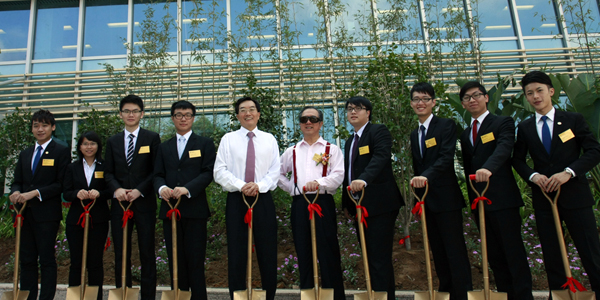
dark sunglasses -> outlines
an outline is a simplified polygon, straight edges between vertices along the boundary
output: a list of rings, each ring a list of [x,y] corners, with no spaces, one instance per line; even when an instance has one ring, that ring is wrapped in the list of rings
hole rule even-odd
[[[299,118],[301,124],[302,123],[306,123],[310,120],[311,123],[317,123],[321,121],[318,117],[314,116],[303,116]]]

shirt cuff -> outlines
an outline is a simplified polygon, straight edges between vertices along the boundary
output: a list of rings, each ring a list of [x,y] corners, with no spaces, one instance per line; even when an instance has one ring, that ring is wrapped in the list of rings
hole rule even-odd
[[[36,189],[37,193],[38,191],[38,196],[37,197],[40,201],[40,202],[44,201],[42,199],[41,192],[40,194],[39,189]]]
[[[161,200],[162,199],[161,194],[161,192],[164,188],[168,188],[166,187],[168,186],[164,185],[160,187],[158,191],[158,196]]]
[[[575,177],[577,176],[575,172],[569,167],[567,167],[566,166],[565,171],[567,170],[571,173],[572,173],[573,176],[571,177]]]
[[[540,174],[537,172],[532,173],[529,177],[529,181],[533,182],[533,180],[532,180],[535,175]]]

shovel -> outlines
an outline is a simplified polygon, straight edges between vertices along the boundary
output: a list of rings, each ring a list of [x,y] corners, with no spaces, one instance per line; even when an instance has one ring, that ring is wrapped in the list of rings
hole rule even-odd
[[[482,263],[483,269],[484,289],[479,291],[468,291],[468,300],[507,300],[507,294],[502,292],[491,291],[489,283],[489,275],[487,251],[487,245],[485,221],[484,201],[488,204],[491,204],[491,200],[484,196],[489,187],[489,179],[485,188],[481,194],[477,190],[471,182],[476,179],[476,175],[472,173],[469,177],[469,183],[472,189],[477,196],[473,204],[474,205],[478,204],[479,222],[479,229],[481,237],[481,241]],[[474,209],[473,205],[471,208]]]
[[[365,278],[367,289],[367,293],[360,293],[354,294],[354,300],[387,300],[387,292],[377,292],[372,290],[371,285],[366,245],[364,231],[363,222],[365,222],[363,215],[363,208],[366,213],[366,209],[360,205],[364,197],[364,189],[362,190],[361,195],[359,200],[357,201],[352,194],[350,186],[348,186],[347,191],[350,198],[356,205],[357,218],[359,227],[359,232],[362,255],[363,255],[363,264],[365,272]]]
[[[123,223],[123,236],[122,263],[121,276],[122,274],[121,288],[113,289],[109,290],[108,300],[138,300],[139,288],[133,288],[127,287],[126,274],[127,267],[126,263],[127,259],[127,245],[129,238],[128,239],[127,221],[128,217],[127,216],[128,213],[133,214],[129,209],[133,203],[132,201],[125,209],[121,201],[118,201],[119,205],[120,205],[124,212]]]
[[[191,291],[183,291],[179,290],[178,285],[178,263],[177,240],[177,219],[180,218],[180,213],[177,208],[181,201],[181,197],[179,197],[177,203],[173,207],[169,201],[165,200],[171,209],[167,212],[167,216],[171,219],[172,231],[172,255],[173,277],[173,285],[172,290],[162,292],[161,300],[191,300]]]
[[[588,291],[576,280],[572,276],[565,243],[563,236],[562,226],[558,212],[557,203],[560,193],[560,186],[553,200],[542,189],[542,192],[551,204],[556,230],[559,242],[559,246],[561,251],[564,270],[567,277],[567,282],[562,286],[565,290],[552,290],[551,295],[554,300],[596,300],[595,293]]]
[[[303,187],[303,195],[309,205],[309,209],[311,230],[312,256],[313,270],[314,284],[314,288],[310,289],[301,289],[301,300],[333,300],[334,292],[332,288],[319,288],[319,276],[317,262],[317,246],[316,235],[315,218],[314,214],[315,210],[320,213],[321,209],[319,205],[315,204],[319,196],[318,189],[314,199],[312,202],[306,197],[306,187]]]
[[[430,251],[427,230],[425,208],[424,200],[428,192],[429,187],[426,183],[425,187],[425,191],[420,199],[411,184],[411,190],[414,196],[418,201],[413,211],[417,210],[420,215],[422,228],[426,267],[428,283],[428,291],[419,291],[415,292],[414,300],[449,300],[451,295],[447,292],[439,292],[433,289],[433,285],[431,265]]]
[[[95,198],[91,203],[87,205],[87,206],[83,204],[83,201],[79,201],[84,210],[82,216],[84,217],[83,224],[84,229],[83,248],[82,256],[81,277],[81,281],[79,286],[72,286],[67,288],[66,299],[69,300],[96,300],[98,293],[98,286],[89,286],[85,284],[87,256],[88,238],[90,218],[89,212],[95,204],[96,200]]]
[[[14,284],[13,291],[7,291],[2,294],[1,300],[26,300],[29,294],[29,291],[23,291],[19,290],[18,286],[19,276],[19,268],[20,246],[21,228],[23,219],[22,214],[26,206],[27,202],[25,202],[22,206],[19,211],[14,204],[13,208],[16,214],[15,220],[16,230],[16,235],[15,233],[16,241],[15,248],[14,269],[14,273],[13,280]]]
[[[257,194],[256,198],[251,207],[246,200],[245,196],[242,192],[243,201],[247,205],[248,209],[247,214],[246,212],[245,220],[248,224],[248,238],[247,261],[247,290],[234,291],[233,296],[233,300],[266,300],[266,290],[252,290],[252,244],[253,240],[252,233],[253,215],[252,210],[255,204],[257,203],[259,194]]]

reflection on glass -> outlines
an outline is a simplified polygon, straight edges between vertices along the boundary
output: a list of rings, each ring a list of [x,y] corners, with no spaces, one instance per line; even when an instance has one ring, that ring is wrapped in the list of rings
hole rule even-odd
[[[468,29],[464,20],[467,18],[463,1],[449,0],[423,0],[426,18],[426,24],[429,29],[430,39],[435,40],[446,39],[469,38]]]
[[[23,64],[19,64],[17,65],[0,65],[0,75],[5,75],[22,74],[26,73],[25,70],[25,65]]]
[[[56,2],[48,0],[38,2],[37,20],[35,36],[35,41],[33,59],[40,59],[63,58],[72,57],[76,57],[77,43],[78,21],[79,5],[78,1],[68,0],[61,2]]]
[[[378,33],[382,40],[392,42],[418,40],[423,40],[422,29],[419,14],[419,9],[417,1],[403,0],[384,0],[377,3],[378,21],[379,26]],[[416,52],[417,48],[416,44],[412,44],[400,43],[401,50],[405,50]]]
[[[481,50],[484,51],[508,50],[518,49],[517,41],[515,40],[507,40],[505,41],[486,41],[481,43]]]
[[[564,46],[561,39],[533,39],[529,40],[524,40],[524,44],[526,49],[541,49],[556,48],[560,48],[564,47]],[[527,52],[530,53],[532,52]]]
[[[493,37],[516,36],[512,19],[508,0],[499,1],[497,0],[480,0],[478,1],[472,1],[472,7],[473,15],[479,22],[477,30],[477,35],[481,37]]]
[[[20,1],[18,2],[7,2],[3,3],[0,13],[0,61],[26,60],[27,41],[29,24],[29,11],[30,5],[28,1]]]
[[[73,61],[69,61],[67,62],[63,62],[43,63],[39,63],[33,64],[32,69],[32,73],[41,73],[64,72],[71,72],[75,71],[75,62]]]
[[[298,45],[317,44],[318,28],[324,26],[324,20],[318,16],[318,10],[311,0],[289,0],[282,4],[287,7],[287,11],[282,13],[282,26],[284,30],[282,30],[282,39],[286,45]]]
[[[85,20],[84,35],[84,56],[114,55],[121,54],[126,54],[126,49],[124,45],[127,35],[127,11],[128,9],[127,0],[86,0]]]
[[[82,63],[82,70],[101,70],[105,69],[105,68],[103,64],[106,63],[111,65],[114,69],[118,69],[123,68],[126,66],[126,58],[121,58],[119,59],[113,59],[91,60],[83,60]]]
[[[599,5],[596,0],[589,0],[587,1],[575,1],[573,4],[569,1],[563,1],[563,7],[564,17],[570,34],[596,33],[600,32],[600,23],[597,21],[600,20]],[[585,22],[585,28],[583,27]]]
[[[542,35],[552,35],[560,33],[558,25],[556,21],[555,7],[546,0],[516,0],[516,10],[518,14],[523,36]]]
[[[222,49],[226,48],[227,25],[226,12],[226,1],[222,0],[202,1],[200,0],[182,1],[182,51],[203,50]]]
[[[369,28],[369,20],[372,16],[371,6],[369,1],[357,0],[347,0],[335,1],[329,0],[328,6],[331,11],[341,11],[340,14],[331,17],[332,35],[333,42],[339,41],[350,42],[361,42],[370,41],[372,32]]]
[[[145,52],[153,52],[147,54],[155,54],[156,51],[177,52],[177,4],[172,2],[162,2],[154,3],[142,2],[142,0],[134,0],[134,45],[136,53]],[[146,46],[150,46],[144,50],[143,46],[148,43],[155,43]]]
[[[276,48],[276,42],[277,27],[276,12],[274,2],[266,1],[261,1],[250,6],[243,0],[230,0],[231,14],[231,28],[234,38],[233,47],[271,47]]]

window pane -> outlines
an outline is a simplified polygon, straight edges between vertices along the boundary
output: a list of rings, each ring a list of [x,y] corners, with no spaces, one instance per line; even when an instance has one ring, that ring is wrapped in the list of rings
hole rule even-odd
[[[535,39],[530,40],[524,40],[524,44],[526,49],[541,49],[556,48],[560,48],[564,47],[562,40],[558,39]]]
[[[548,0],[516,0],[516,9],[518,14],[523,35],[525,36],[540,35],[549,35],[560,34],[559,29],[557,24],[555,10],[553,5],[548,3]]]
[[[113,59],[91,60],[86,60],[82,61],[82,70],[104,70],[105,68],[103,64],[105,63],[109,64],[115,69],[125,68],[126,63],[126,59],[124,58],[115,58],[117,59]]]
[[[599,24],[600,16],[599,9],[597,1],[593,0],[583,0],[579,1],[569,0],[562,0],[564,15],[570,34],[596,33],[600,32],[600,22]],[[585,21],[585,28],[584,24]]]
[[[233,47],[267,47],[276,47],[276,36],[277,32],[276,28],[276,12],[274,2],[247,0],[231,0],[231,28],[234,38]]]
[[[394,42],[400,45],[402,51],[409,45],[400,41],[423,40],[422,29],[419,14],[419,8],[416,1],[406,0],[384,0],[377,3],[378,21],[378,33],[383,41]],[[416,51],[416,44],[412,44],[407,50],[412,52]]]
[[[480,22],[477,25],[477,35],[481,37],[493,37],[516,36],[509,6],[508,1],[488,0],[480,0],[478,1],[473,1],[472,4],[473,16]]]
[[[5,75],[22,74],[26,73],[25,70],[25,65],[21,64],[17,65],[0,65],[0,75]]]
[[[469,36],[466,19],[466,15],[463,1],[453,0],[445,0],[441,1],[437,0],[424,0],[424,4],[426,19],[426,23],[429,28],[430,39],[434,40],[449,39],[454,39],[469,38]]]
[[[40,73],[63,72],[70,72],[75,71],[75,62],[70,61],[68,62],[61,62],[45,63],[41,63],[33,64],[32,71],[32,73]]]
[[[145,52],[153,52],[152,54],[160,51],[173,52],[177,52],[177,4],[172,2],[147,3],[140,0],[134,0],[134,35],[133,39],[136,53]]]
[[[317,42],[318,29],[324,28],[324,22],[323,17],[318,16],[318,10],[311,0],[289,0],[285,1],[282,1],[282,7],[286,8],[281,11],[282,27],[282,38],[283,44],[288,46],[293,45],[299,45],[316,44]]]
[[[371,40],[371,30],[367,29],[370,27],[369,20],[372,16],[370,0],[358,0],[360,1],[345,0],[335,1],[329,0],[329,6],[330,11],[339,11],[339,14],[331,17],[332,35],[333,42],[340,41],[345,41],[366,42]]]
[[[222,49],[226,48],[227,25],[226,10],[226,1],[222,0],[192,0],[192,1],[182,1],[182,51]]]
[[[56,2],[48,0],[38,2],[37,22],[36,27],[34,53],[34,59],[42,59],[59,58],[76,57],[79,5],[78,1],[69,0],[62,2]]]
[[[0,61],[5,61],[26,60],[26,55],[27,42],[29,23],[29,15],[30,1],[16,1],[14,2],[0,2]]]
[[[86,0],[86,12],[84,32],[84,56],[114,55],[119,54],[126,54],[126,49],[124,45],[127,35],[127,11],[128,9],[127,0]]]

